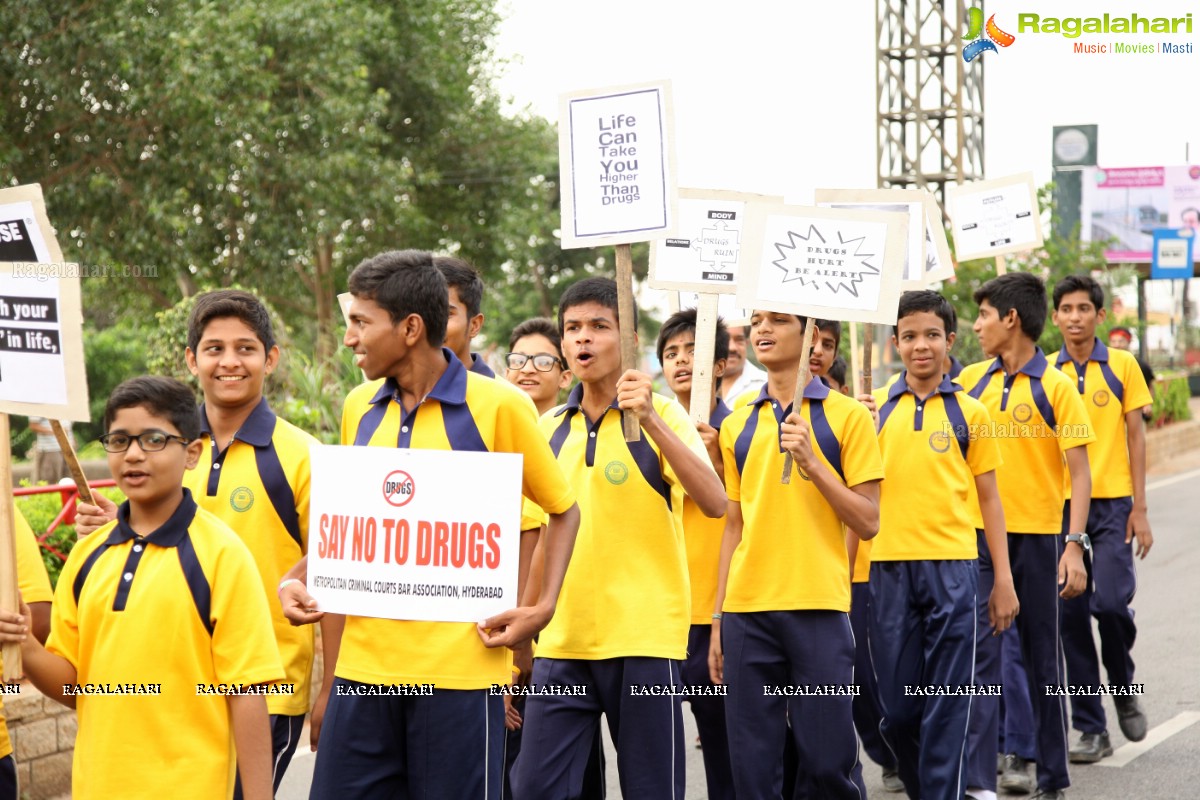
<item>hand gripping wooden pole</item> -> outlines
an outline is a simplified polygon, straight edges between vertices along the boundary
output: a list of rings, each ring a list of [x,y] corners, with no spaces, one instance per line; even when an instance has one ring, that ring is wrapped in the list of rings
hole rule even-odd
[[[810,379],[810,355],[816,327],[813,318],[809,317],[806,321],[803,337],[802,355],[799,372],[799,377],[792,406],[793,410],[797,413],[801,412],[803,397],[806,386]],[[790,484],[793,467],[793,459],[790,453],[786,453],[781,483]]]
[[[637,368],[638,364],[636,337],[636,327],[632,289],[632,264],[631,245],[618,243],[615,247],[616,257],[616,281],[618,293],[618,317],[623,371]],[[627,411],[623,413],[623,426],[625,441],[630,442],[640,441],[641,435],[640,424],[636,415]]]

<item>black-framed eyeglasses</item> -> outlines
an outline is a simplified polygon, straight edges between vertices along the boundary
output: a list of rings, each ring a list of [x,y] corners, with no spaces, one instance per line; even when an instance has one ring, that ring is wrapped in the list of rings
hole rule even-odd
[[[143,452],[155,452],[164,450],[171,440],[176,440],[186,446],[191,440],[183,437],[156,430],[150,430],[137,435],[131,435],[123,433],[111,433],[100,436],[99,440],[108,453],[121,453],[127,451],[135,440]]]
[[[542,353],[531,356],[522,353],[510,352],[505,357],[506,365],[508,369],[516,371],[521,369],[532,359],[534,367],[537,371],[546,372],[552,371],[557,366],[562,366],[559,357],[550,354]]]

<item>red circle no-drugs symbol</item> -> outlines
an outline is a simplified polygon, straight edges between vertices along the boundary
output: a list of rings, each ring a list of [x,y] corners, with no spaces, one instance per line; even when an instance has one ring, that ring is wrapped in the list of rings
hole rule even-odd
[[[402,507],[411,501],[415,493],[415,484],[412,478],[408,473],[401,470],[394,470],[386,476],[383,485],[384,500],[394,507]]]

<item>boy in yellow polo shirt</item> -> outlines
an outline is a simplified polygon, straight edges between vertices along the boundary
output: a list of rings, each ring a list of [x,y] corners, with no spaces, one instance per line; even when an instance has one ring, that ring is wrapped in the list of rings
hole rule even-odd
[[[392,797],[501,798],[503,780],[505,727],[502,697],[489,691],[491,686],[511,681],[510,647],[525,643],[553,617],[579,519],[574,496],[538,427],[530,400],[509,384],[474,374],[442,343],[447,326],[448,296],[446,282],[430,253],[411,250],[386,252],[360,263],[348,280],[353,297],[345,343],[370,381],[349,393],[342,411],[343,445],[518,453],[523,456],[523,493],[548,512],[542,587],[537,605],[511,609],[476,625],[347,616],[336,660],[336,679],[321,733],[311,795],[316,800]],[[280,586],[285,612],[297,623],[313,622],[321,616],[299,578],[305,573],[303,561]],[[381,686],[434,684],[432,695],[383,694]]]
[[[20,595],[30,612],[27,625],[38,641],[44,643],[48,637],[53,593],[37,540],[25,517],[14,503],[12,507],[14,530],[17,579]],[[19,792],[13,749],[3,709],[4,704],[0,701],[0,800],[18,800]]]
[[[1144,559],[1153,544],[1146,503],[1144,410],[1151,406],[1152,398],[1137,360],[1127,351],[1108,348],[1095,337],[1096,327],[1105,320],[1104,293],[1097,280],[1085,275],[1072,275],[1055,285],[1053,320],[1063,333],[1064,343],[1055,365],[1075,383],[1098,437],[1088,452],[1093,479],[1087,529],[1092,544],[1087,587],[1082,595],[1064,602],[1062,637],[1069,683],[1074,686],[1095,686],[1101,682],[1090,618],[1096,616],[1101,640],[1101,652],[1110,685],[1129,687],[1133,682],[1133,662],[1130,654],[1136,635],[1133,612],[1128,608],[1137,587],[1131,542],[1136,539],[1136,554]],[[1092,763],[1112,753],[1104,709],[1099,695],[1072,695],[1072,724],[1082,736],[1069,752],[1071,762]],[[1135,694],[1113,696],[1122,733],[1131,741],[1139,741],[1146,736],[1146,719]],[[1069,509],[1064,512],[1064,533],[1069,522]]]
[[[942,372],[946,354],[955,337],[952,306],[939,293],[925,290],[901,295],[893,340],[905,367],[892,387],[877,390],[879,441],[888,478],[882,483],[880,533],[871,542],[869,649],[873,674],[877,676],[883,713],[882,732],[898,761],[899,775],[910,796],[930,800],[960,800],[965,792],[966,741],[974,681],[978,544],[972,510],[975,493],[982,511],[986,542],[996,578],[987,602],[989,626],[996,635],[1009,627],[1018,607],[1008,560],[1004,514],[994,474],[1001,461],[986,409]]]
[[[684,497],[683,522],[688,560],[692,623],[688,636],[687,658],[680,672],[685,685],[705,689],[712,686],[707,664],[711,633],[711,611],[714,605],[720,546],[725,519],[706,517],[689,497]],[[734,797],[723,698],[714,694],[698,694],[688,698],[700,738],[709,800],[730,800]],[[657,353],[667,385],[683,408],[690,409],[696,353],[697,311],[692,308],[675,313],[662,324],[657,343]],[[729,333],[723,321],[717,319],[712,372],[712,390],[707,423],[696,424],[714,467],[723,474],[719,443],[719,428],[731,411],[720,398],[720,389],[729,352]]]
[[[729,685],[726,708],[735,790],[739,798],[779,797],[784,791],[782,763],[789,720],[803,775],[798,796],[857,799],[865,796],[852,717],[855,645],[849,622],[850,590],[844,524],[868,538],[878,531],[878,499],[883,470],[871,417],[865,407],[814,378],[805,388],[801,411],[792,410],[803,347],[803,319],[792,314],[755,310],[751,322],[751,339],[758,359],[768,371],[768,381],[752,404],[736,410],[723,423],[720,439],[729,502],[722,544],[710,655],[711,679]],[[790,485],[779,482],[786,451],[795,458],[795,468]]]
[[[316,439],[273,413],[264,395],[264,382],[278,365],[280,354],[268,311],[254,294],[236,290],[219,290],[198,295],[189,316],[184,359],[203,390],[200,437],[203,446],[198,467],[185,473],[185,484],[198,504],[230,526],[243,540],[255,558],[265,599],[272,612],[272,626],[293,693],[268,696],[268,707],[271,717],[274,787],[278,789],[300,739],[311,696],[311,676],[314,657],[314,629],[293,626],[284,618],[275,590],[280,576],[307,551],[310,478],[309,449]],[[328,672],[312,714],[311,739],[315,747],[332,677]],[[86,535],[98,525],[93,506],[81,504],[78,530]],[[113,519],[116,507],[100,496],[102,519]],[[328,645],[335,635],[322,640]]]
[[[1088,542],[1085,532],[1091,486],[1086,446],[1095,440],[1087,413],[1071,381],[1051,366],[1036,343],[1046,321],[1047,301],[1043,282],[1031,273],[1014,272],[989,280],[973,294],[980,312],[974,326],[983,350],[994,359],[966,366],[957,381],[987,408],[1003,461],[996,473],[1007,526],[1011,569],[1022,616],[1017,626],[1033,707],[1039,759],[1037,763],[1038,800],[1059,800],[1068,784],[1065,704],[1056,687],[1065,685],[1060,637],[1061,601],[1081,594],[1087,581],[1083,558]],[[978,697],[973,704],[968,747],[968,795],[995,791],[998,744],[997,697]],[[979,533],[980,593],[976,654],[976,680],[981,685],[999,685],[1000,641],[988,631],[988,608],[983,599],[991,594],[995,573],[983,533]],[[1072,492],[1069,516],[1071,534],[1061,536],[1066,461]],[[976,508],[976,528],[983,529],[982,517]]]
[[[678,403],[652,393],[650,377],[636,370],[622,371],[616,283],[609,278],[587,278],[567,288],[560,301],[559,322],[567,363],[580,382],[562,407],[543,416],[540,424],[580,500],[582,519],[577,544],[556,617],[540,636],[532,682],[540,687],[582,687],[583,694],[529,696],[521,751],[514,774],[514,792],[517,798],[578,797],[599,717],[605,715],[616,746],[620,785],[624,797],[681,797],[685,788],[679,666],[685,656],[691,617],[686,554],[681,516],[685,492],[707,516],[719,516],[724,507],[724,491],[694,426]],[[637,415],[643,432],[637,442],[625,442],[621,412]]]
[[[65,564],[55,592],[50,638],[45,647],[3,625],[3,639],[21,639],[25,672],[45,695],[78,710],[79,727],[73,760],[72,793],[77,800],[121,798],[231,798],[239,772],[246,799],[263,800],[272,797],[271,740],[263,685],[284,679],[261,582],[246,546],[223,522],[199,507],[183,484],[185,470],[195,468],[201,453],[199,417],[191,390],[176,380],[141,376],[118,385],[105,407],[103,441],[114,480],[128,498],[111,522],[77,544]]]
[[[471,342],[480,333],[484,320],[482,312],[483,282],[477,270],[464,260],[451,256],[434,256],[434,263],[442,273],[448,286],[449,314],[444,345],[456,354],[469,371],[491,379],[497,376],[480,354],[471,351]]]

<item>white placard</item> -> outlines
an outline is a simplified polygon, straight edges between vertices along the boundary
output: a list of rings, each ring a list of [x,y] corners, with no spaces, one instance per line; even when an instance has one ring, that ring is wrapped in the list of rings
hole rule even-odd
[[[926,259],[925,276],[926,285],[951,279],[955,274],[955,265],[949,249],[941,205],[933,194],[928,194],[926,198],[926,233],[925,254]]]
[[[654,288],[724,294],[735,294],[740,260],[742,230],[745,222],[747,202],[782,202],[780,198],[716,190],[684,189],[679,190],[678,223],[674,237],[656,240],[650,250],[648,285]]]
[[[561,195],[562,201],[561,234],[563,248],[593,247],[638,242],[674,235],[676,197],[672,113],[669,82],[662,82],[571,93],[561,97],[559,134]]]
[[[0,189],[0,412],[84,422],[90,420],[82,339],[82,318],[78,264],[65,263],[45,210],[41,188],[38,184]]]
[[[1044,244],[1035,186],[1032,173],[1023,173],[1018,175],[947,187],[947,200],[958,261],[963,261],[990,257],[1033,249]]]
[[[322,610],[381,618],[475,623],[518,605],[517,590],[522,464],[520,454],[318,445],[311,448],[311,479],[308,589]],[[469,479],[471,499],[464,504],[461,494],[464,478]]]
[[[719,294],[718,299],[718,315],[727,327],[748,324],[751,314],[750,310],[742,308],[737,304],[737,297],[733,294]],[[699,308],[699,294],[695,292],[682,291],[669,293],[668,304],[672,314],[684,309],[693,308]]]
[[[919,190],[887,189],[865,190],[817,189],[814,194],[815,203],[820,207],[831,208],[871,210],[903,214],[907,222],[905,229],[905,256],[902,289],[923,289],[926,285],[925,271],[926,259],[926,193]]]
[[[858,210],[758,204],[751,207],[746,232],[744,268],[736,301],[744,308],[772,310],[826,319],[895,324],[904,265],[907,218],[902,214]]]

